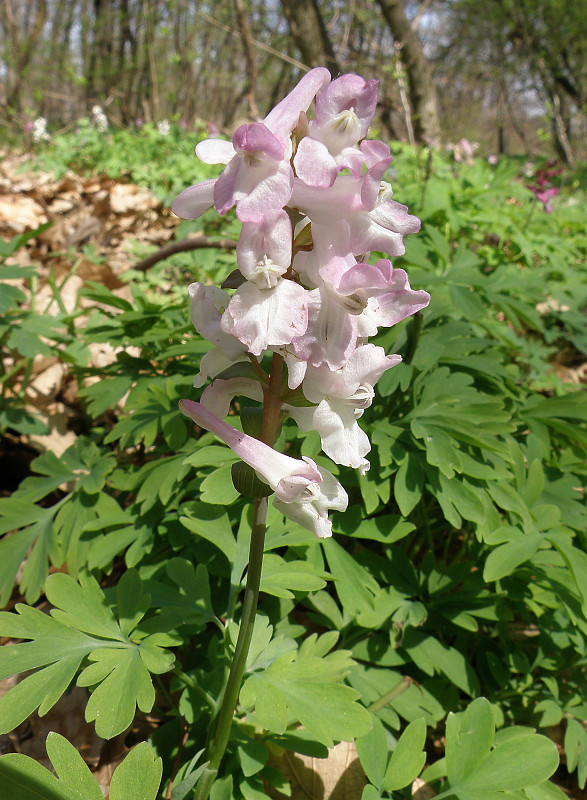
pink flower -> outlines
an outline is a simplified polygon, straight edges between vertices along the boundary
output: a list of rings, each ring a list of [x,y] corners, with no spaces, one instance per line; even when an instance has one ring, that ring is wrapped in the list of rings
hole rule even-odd
[[[375,162],[359,180],[347,175],[338,176],[331,188],[308,186],[298,179],[294,179],[294,189],[290,204],[306,214],[313,224],[312,230],[314,239],[319,236],[332,240],[339,236],[340,223],[343,219],[349,226],[352,253],[362,254],[372,250],[380,251],[395,256],[405,254],[404,234],[415,233],[420,229],[420,220],[408,213],[407,207],[391,200],[391,187],[381,179],[391,161],[388,157]],[[320,226],[315,233],[314,224]]]
[[[207,164],[227,164],[220,178],[190,187],[177,197],[171,208],[178,216],[189,219],[198,218],[213,202],[219,214],[224,214],[236,204],[238,218],[244,222],[261,222],[266,214],[281,210],[290,200],[293,184],[293,173],[290,162],[292,151],[290,136],[302,112],[306,111],[316,94],[330,79],[330,75],[325,68],[317,68],[307,73],[289,95],[274,108],[263,121],[243,125],[236,130],[231,143],[217,139],[204,140],[196,148],[196,155]]]
[[[308,134],[299,144],[294,162],[298,177],[310,186],[331,187],[339,171],[349,168],[355,177],[359,177],[366,156],[354,146],[366,135],[376,107],[378,81],[367,81],[356,75],[348,74],[340,77],[331,83],[316,97],[316,118],[309,123]]]

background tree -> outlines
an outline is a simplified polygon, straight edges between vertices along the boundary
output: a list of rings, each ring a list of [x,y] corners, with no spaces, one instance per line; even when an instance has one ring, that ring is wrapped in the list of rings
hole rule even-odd
[[[585,133],[587,21],[580,5],[568,0],[354,0],[218,0],[6,0],[0,7],[0,121],[18,128],[41,113],[48,118],[51,129],[71,123],[97,104],[105,108],[113,124],[168,118],[191,124],[197,119],[216,124],[230,133],[239,119],[261,116],[294,85],[302,69],[325,63],[334,75],[348,71],[380,79],[378,123],[386,136],[420,142],[454,142],[464,137],[479,141],[485,150],[529,153],[546,147],[537,132],[551,128],[554,149],[569,161],[580,156]]]
[[[282,7],[288,22],[291,33],[307,67],[326,66],[333,75],[339,75],[341,69],[334,52],[317,0],[282,0]]]
[[[438,116],[436,94],[430,67],[417,34],[406,16],[403,0],[377,0],[381,12],[393,35],[400,61],[405,67],[408,78],[410,99],[413,110],[413,118],[414,134],[417,142],[421,143],[438,144],[440,140],[440,125]]]
[[[458,82],[458,75],[471,68],[484,85],[486,93],[504,107],[508,115],[522,118],[524,105],[527,113],[535,117],[543,113],[550,123],[555,147],[560,156],[572,162],[576,155],[574,148],[585,134],[585,106],[587,99],[587,18],[581,5],[565,0],[489,0],[458,0],[444,5],[440,24],[444,33],[444,43],[438,54],[439,61],[452,72],[452,78]]]

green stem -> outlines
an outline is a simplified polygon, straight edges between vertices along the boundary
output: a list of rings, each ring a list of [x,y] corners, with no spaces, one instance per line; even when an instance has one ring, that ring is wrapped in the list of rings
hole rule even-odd
[[[254,500],[251,538],[247,576],[240,627],[233,659],[220,705],[215,732],[207,749],[208,766],[198,782],[194,800],[207,800],[229,741],[232,723],[240,691],[254,626],[257,608],[265,540],[267,512],[267,497],[258,497]],[[279,429],[281,380],[284,362],[282,357],[274,353],[269,381],[264,390],[264,398],[261,440],[271,446],[275,443]]]
[[[174,668],[173,672],[179,680],[202,697],[210,709],[211,713],[215,714],[217,710],[215,701],[208,693],[199,686],[195,680],[178,668]]]
[[[413,682],[411,678],[407,676],[405,676],[388,692],[368,707],[368,711],[375,714],[391,702],[408,689],[409,689]]]
[[[194,800],[207,800],[229,740],[232,721],[237,703],[254,626],[257,607],[265,538],[267,507],[267,498],[255,498],[253,512],[252,531],[247,578],[242,614],[234,656],[222,700],[215,734],[209,749],[209,766],[198,783]]]

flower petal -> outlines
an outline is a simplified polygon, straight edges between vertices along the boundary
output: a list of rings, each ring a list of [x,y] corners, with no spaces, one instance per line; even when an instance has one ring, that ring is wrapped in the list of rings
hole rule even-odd
[[[209,139],[201,142],[196,146],[195,151],[198,158],[205,163],[210,164],[228,164],[231,159],[235,156],[235,150],[231,142],[219,139]]]
[[[201,403],[216,414],[220,418],[224,418],[229,414],[231,400],[236,396],[244,396],[259,402],[263,402],[263,391],[261,383],[251,378],[238,378],[218,379],[205,389],[201,397]]]
[[[237,216],[243,222],[261,222],[268,212],[280,210],[289,202],[292,193],[293,181],[293,172],[289,161],[281,162],[266,162],[257,167],[249,168],[246,173],[240,174],[236,190],[240,195],[237,199]],[[254,171],[260,172],[262,168],[264,174],[260,175]]]
[[[302,287],[286,279],[281,279],[273,289],[262,290],[250,282],[246,282],[236,290],[222,319],[223,330],[237,337],[248,349],[252,353],[257,356],[270,347],[278,347],[291,343],[294,337],[305,334],[308,323],[308,292]]]
[[[260,223],[243,222],[236,251],[238,267],[245,278],[254,282],[261,288],[273,288],[282,274],[286,272],[291,263],[292,251],[292,231],[290,219],[285,211],[277,211],[266,215]]]
[[[233,146],[236,151],[242,151],[254,154],[255,157],[263,157],[268,160],[279,161],[284,158],[284,145],[263,123],[255,122],[248,124],[243,124],[236,130],[233,136]]]
[[[275,492],[281,481],[292,478],[303,479],[298,494],[303,492],[309,484],[319,483],[322,479],[314,462],[301,461],[278,452],[268,445],[228,425],[202,404],[189,400],[180,400],[179,407],[181,412],[192,419],[199,426],[213,433],[228,445],[240,458],[251,466],[259,475]]]
[[[325,144],[309,137],[304,137],[299,144],[294,160],[294,164],[297,176],[309,186],[322,187],[332,187],[339,170],[336,160],[329,152]]]
[[[366,134],[376,109],[378,80],[365,81],[362,77],[354,74],[345,74],[335,79],[321,91],[316,100],[316,121],[321,128],[343,112],[352,109],[358,121],[358,129],[355,142],[363,138]]]
[[[214,286],[206,286],[196,282],[189,285],[189,291],[191,302],[190,309],[191,321],[198,333],[215,346],[228,358],[233,361],[246,352],[246,348],[234,336],[222,329],[221,322],[222,314],[229,304],[230,296],[223,290]]]
[[[323,66],[311,70],[303,76],[297,85],[264,119],[264,125],[283,141],[288,137],[297,123],[301,112],[305,112],[316,95],[331,79],[330,73]]]
[[[217,179],[212,179],[194,185],[183,191],[174,201],[172,205],[172,211],[181,218],[186,219],[198,219],[214,202],[214,192]]]

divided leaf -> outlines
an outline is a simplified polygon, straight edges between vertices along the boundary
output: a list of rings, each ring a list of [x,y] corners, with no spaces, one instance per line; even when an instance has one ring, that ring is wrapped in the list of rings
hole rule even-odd
[[[371,715],[357,703],[358,693],[341,682],[353,664],[348,651],[338,650],[322,656],[322,648],[315,651],[310,647],[306,650],[283,653],[266,669],[249,677],[241,690],[241,704],[246,707],[254,707],[259,723],[269,730],[281,735],[291,723],[299,722],[319,741],[331,747],[335,740],[349,741],[367,732],[371,726]]]
[[[49,733],[46,744],[47,752],[57,776],[28,756],[16,752],[0,757],[0,783],[2,787],[2,800],[102,800],[102,791],[80,754],[68,740],[56,733]],[[110,800],[155,800],[161,780],[162,772],[162,760],[156,757],[148,743],[142,742],[133,749],[113,773],[110,789]]]
[[[536,734],[530,729],[519,728],[502,743],[493,749],[495,731],[491,706],[485,698],[479,698],[470,705],[466,711],[459,715],[450,714],[447,721],[446,764],[450,790],[443,792],[438,798],[455,796],[461,800],[477,800],[481,798],[499,798],[504,793],[538,785],[547,780],[556,770],[559,760],[557,749],[553,742],[546,737]]]
[[[87,721],[96,720],[96,732],[104,738],[111,738],[124,730],[131,724],[137,707],[146,712],[151,710],[155,696],[149,672],[160,673],[172,668],[173,654],[159,646],[161,633],[133,641],[131,634],[145,612],[148,602],[136,573],[129,571],[121,580],[118,592],[120,623],[116,620],[101,589],[92,577],[82,576],[80,584],[66,574],[54,574],[47,579],[46,596],[55,607],[50,615],[21,604],[16,607],[17,613],[0,612],[0,632],[4,635],[29,641],[0,649],[0,678],[36,669],[0,699],[0,733],[8,733],[37,709],[41,716],[48,712],[67,689],[86,660],[90,662],[77,678],[78,685],[94,688],[86,709]]]

